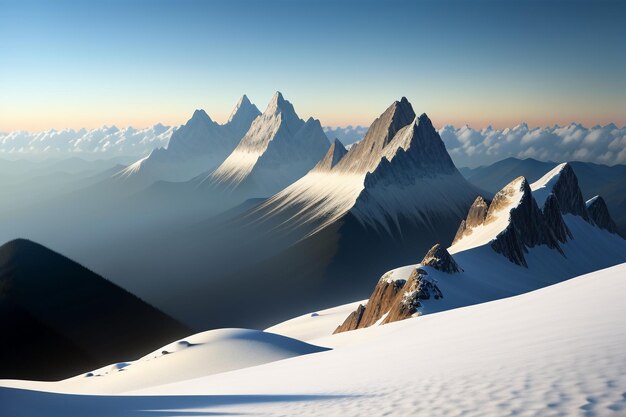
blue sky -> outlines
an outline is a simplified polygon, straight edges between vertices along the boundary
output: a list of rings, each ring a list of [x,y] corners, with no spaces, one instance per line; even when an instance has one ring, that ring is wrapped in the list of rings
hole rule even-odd
[[[626,7],[619,1],[444,2],[360,1],[44,1],[0,1],[0,130],[93,127],[105,124],[146,126],[159,121],[173,125],[184,122],[196,108],[204,108],[216,120],[223,121],[240,95],[246,93],[262,110],[275,90],[281,90],[303,117],[314,116],[327,125],[368,124],[392,101],[406,95],[418,112],[427,112],[436,124],[510,126],[526,120],[531,126],[570,122],[626,124]]]

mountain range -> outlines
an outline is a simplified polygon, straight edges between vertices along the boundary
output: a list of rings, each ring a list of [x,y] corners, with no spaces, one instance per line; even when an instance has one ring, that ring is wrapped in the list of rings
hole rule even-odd
[[[584,198],[589,199],[597,195],[602,195],[618,227],[618,232],[626,238],[626,165],[619,165],[609,166],[577,161],[568,163],[576,174]],[[524,176],[530,181],[536,181],[548,171],[557,166],[557,162],[545,162],[530,158],[524,159],[508,158],[490,165],[473,168],[460,168],[461,173],[472,183],[482,189],[495,193],[507,183],[518,176]]]
[[[337,333],[403,320],[412,317],[512,296],[559,282],[569,278],[626,261],[626,240],[615,233],[615,226],[600,195],[584,202],[574,169],[568,163],[558,165],[532,184],[524,177],[518,177],[502,188],[489,201],[479,195],[468,211],[467,217],[461,223],[451,246],[446,249],[438,243],[426,254],[420,263],[391,270],[382,275],[366,303],[359,304],[336,329]]]

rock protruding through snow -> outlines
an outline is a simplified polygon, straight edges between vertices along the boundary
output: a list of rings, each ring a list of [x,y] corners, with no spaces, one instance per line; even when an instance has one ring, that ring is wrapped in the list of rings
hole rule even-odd
[[[596,196],[586,202],[586,207],[590,217],[597,226],[608,231],[612,233],[617,233],[617,227],[610,214],[607,206],[604,200],[601,196]]]
[[[429,266],[440,271],[448,273],[457,273],[462,271],[462,270],[447,250],[446,248],[437,243],[430,249],[420,263],[423,266]]]

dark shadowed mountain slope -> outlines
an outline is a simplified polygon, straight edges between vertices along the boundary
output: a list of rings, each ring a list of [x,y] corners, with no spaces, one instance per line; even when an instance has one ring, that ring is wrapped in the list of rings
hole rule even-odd
[[[143,353],[189,333],[187,328],[128,292],[71,260],[43,246],[25,239],[17,239],[0,246],[0,358],[0,378],[40,379],[51,380],[72,376],[80,372],[126,359],[137,357]]]

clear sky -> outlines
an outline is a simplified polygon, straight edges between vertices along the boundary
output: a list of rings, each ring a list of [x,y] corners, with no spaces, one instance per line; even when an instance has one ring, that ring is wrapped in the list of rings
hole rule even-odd
[[[94,127],[106,124],[143,127],[159,122],[177,124],[185,122],[196,108],[204,108],[215,120],[224,121],[239,96],[245,92],[262,111],[276,89],[294,104],[301,117],[315,116],[325,125],[368,124],[394,100],[406,95],[418,112],[427,112],[436,124],[513,126],[523,120],[533,126],[572,122],[626,125],[626,2],[614,1],[464,1],[460,2],[344,1],[129,1],[56,1],[0,0],[0,130]]]

